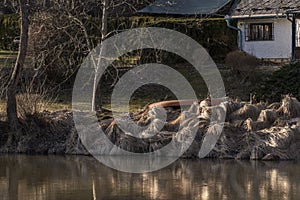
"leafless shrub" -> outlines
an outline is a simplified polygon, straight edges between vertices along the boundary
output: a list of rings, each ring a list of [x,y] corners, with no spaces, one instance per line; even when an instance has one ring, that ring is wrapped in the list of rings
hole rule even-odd
[[[9,75],[11,72],[12,68],[3,66],[4,67],[0,66],[0,99],[4,99],[6,96],[7,86],[9,79]],[[3,64],[6,65],[6,64],[7,63]],[[9,65],[8,65],[6,66],[11,66]]]
[[[37,83],[25,81],[27,82],[24,85],[21,89],[22,92],[16,96],[17,102],[17,106],[18,116],[22,118],[26,118],[26,116],[28,116],[36,114],[41,112],[48,108],[49,108],[54,101],[49,96],[49,94],[45,86],[44,82]]]
[[[73,18],[67,16],[59,13],[39,12],[32,17],[32,23],[30,31],[29,48],[29,54],[33,57],[36,70],[37,69],[44,70],[45,73],[48,79],[54,82],[61,82],[69,78],[74,72],[83,58],[88,52],[88,48],[86,42],[84,32],[80,26],[76,22]]]
[[[3,74],[1,67],[0,69],[0,99],[4,98],[5,94],[5,92],[6,88],[4,83],[7,82],[5,80],[6,78]]]
[[[37,94],[23,93],[25,94],[21,94],[17,95],[17,100],[18,104],[17,107],[18,111],[18,115],[23,118],[24,118],[29,115],[32,115],[36,113],[41,109],[39,108],[43,107],[42,102],[43,97],[41,95]]]
[[[237,50],[239,51],[234,51],[227,54],[225,61],[226,65],[235,73],[233,74],[240,76],[245,80],[248,78],[253,78],[252,76],[255,71],[259,65],[260,64],[260,60],[254,56],[250,55],[245,52],[241,51]]]

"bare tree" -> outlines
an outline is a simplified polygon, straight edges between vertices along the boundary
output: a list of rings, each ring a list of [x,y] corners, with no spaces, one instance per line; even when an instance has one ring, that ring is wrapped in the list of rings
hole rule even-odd
[[[31,20],[30,37],[29,46],[30,52],[36,61],[36,69],[44,70],[49,79],[55,79],[56,88],[68,81],[75,73],[86,55],[98,44],[105,40],[114,30],[108,30],[109,19],[135,12],[141,5],[140,1],[136,0],[89,0],[83,1],[59,0],[49,0],[48,4],[49,8],[42,9],[34,14]],[[94,97],[92,103],[91,109],[94,110],[100,101],[94,101],[96,97],[99,100],[102,92],[98,90],[96,96],[97,80],[95,76],[94,87]],[[95,74],[97,74],[96,67],[99,63],[95,63]]]
[[[115,18],[116,18],[123,15],[131,15],[129,14],[134,13],[139,9],[153,1],[149,0],[145,0],[143,1],[137,0],[111,0],[113,1],[105,0],[99,0],[102,4],[101,11],[102,9],[101,24],[101,35],[100,44],[113,32],[117,30],[109,30],[112,32],[109,32],[108,27],[108,23],[109,16]],[[101,99],[101,90],[97,89],[98,83],[98,79],[97,75],[99,68],[98,70],[99,65],[103,58],[101,56],[106,54],[105,53],[105,48],[101,48],[100,52],[100,58],[97,60],[99,61],[94,67],[95,71],[93,83],[93,89],[92,104],[91,109],[94,110],[102,107],[101,102],[98,100]],[[118,70],[115,66],[114,68],[118,75]],[[117,77],[116,77],[114,82],[116,83]]]
[[[108,14],[108,0],[101,0],[102,4],[102,10],[101,27],[101,38],[100,43],[102,43],[105,39],[107,36],[107,26],[108,20],[107,22]],[[98,82],[98,76],[97,78],[99,62],[98,62],[96,66],[94,61],[94,73],[93,88],[93,92],[91,106],[91,110],[93,110],[97,109],[96,106],[96,97]],[[101,48],[99,61],[102,62],[101,61],[101,55],[104,53],[105,49]],[[99,94],[101,92],[100,90]],[[100,106],[101,108],[101,105]]]
[[[11,130],[8,137],[7,144],[11,144],[13,140],[13,136],[14,136],[18,137],[20,133],[20,125],[18,120],[17,105],[16,98],[17,86],[19,82],[21,76],[25,61],[26,57],[28,41],[28,34],[29,22],[27,8],[26,0],[19,0],[20,7],[21,25],[20,44],[17,59],[12,73],[9,82],[7,92],[7,115]]]

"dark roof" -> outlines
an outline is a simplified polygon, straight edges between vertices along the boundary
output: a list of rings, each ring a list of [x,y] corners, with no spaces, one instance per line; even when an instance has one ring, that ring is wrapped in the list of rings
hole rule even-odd
[[[49,12],[57,10],[68,10],[69,13],[73,14],[80,15],[84,13],[90,15],[94,17],[98,17],[102,15],[102,5],[101,1],[97,0],[78,0],[74,1],[74,5],[69,2],[72,0],[65,0],[60,2],[62,3],[57,4],[57,0],[47,0],[49,1],[41,0],[30,0],[30,7],[31,13],[38,11],[49,11]],[[156,0],[109,0],[108,13],[109,17],[130,16],[134,14],[139,10],[149,5]],[[13,1],[7,1],[7,4],[0,3],[0,15],[5,14],[11,14],[18,13],[19,9],[18,3],[12,5]]]
[[[156,0],[155,2],[150,5],[139,11],[139,13],[160,14],[181,15],[205,15],[214,14],[231,2],[233,0]]]
[[[277,16],[283,15],[289,10],[300,10],[300,0],[240,0],[234,12],[233,13],[233,17],[243,16],[244,17],[248,17],[258,15],[265,15],[270,16],[279,15]]]

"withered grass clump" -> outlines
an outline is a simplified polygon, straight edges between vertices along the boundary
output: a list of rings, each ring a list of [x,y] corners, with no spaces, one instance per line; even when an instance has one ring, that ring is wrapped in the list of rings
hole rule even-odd
[[[173,156],[177,153],[183,151],[183,157],[196,157],[203,156],[217,158],[252,159],[262,160],[293,159],[300,159],[300,103],[295,97],[285,96],[280,103],[269,105],[262,103],[239,102],[228,99],[218,104],[212,103],[210,99],[201,102],[192,100],[189,107],[182,112],[173,101],[169,104],[164,102],[163,107],[167,112],[163,112],[162,107],[146,106],[142,111],[125,116],[121,120],[116,120],[111,117],[101,119],[99,124],[96,120],[93,126],[103,130],[106,136],[116,147],[107,146],[103,140],[86,137],[98,132],[90,132],[94,128],[82,126],[84,134],[79,138],[75,130],[70,112],[45,113],[39,117],[29,116],[21,123],[27,123],[26,127],[29,134],[24,133],[16,148],[18,152],[43,152],[87,154],[79,139],[88,141],[93,147],[92,152],[96,154],[115,155],[119,149],[137,153],[153,152],[163,148],[167,145],[171,146],[170,152],[164,152],[164,156]],[[125,130],[120,127],[126,120],[137,127],[127,125]],[[208,150],[212,149],[208,155],[199,150],[204,149]],[[136,137],[138,133],[140,137]]]
[[[300,103],[296,98],[292,97],[291,97],[287,95],[283,98],[282,103],[277,112],[278,113],[285,116],[287,118],[295,118],[300,116]]]
[[[175,144],[185,143],[185,138],[190,138],[190,133],[195,128],[199,128],[192,144],[183,156],[186,157],[195,157],[199,156],[199,150],[203,147],[209,149],[215,138],[220,134],[217,143],[206,157],[223,158],[250,159],[262,159],[266,160],[279,159],[291,159],[300,158],[300,152],[295,154],[290,151],[300,146],[300,104],[298,100],[287,95],[280,103],[274,103],[270,105],[263,103],[254,104],[247,102],[240,102],[229,99],[218,105],[212,105],[210,98],[199,102],[191,103],[191,107],[182,113],[178,110],[174,109],[167,109],[167,119],[165,123],[164,128],[151,138],[133,139],[131,135],[122,131],[114,121],[106,130],[106,133],[113,143],[118,144],[120,148],[124,148],[134,152],[144,152],[155,151],[172,142]],[[141,112],[134,115],[134,119],[140,126],[146,126],[155,122],[152,113],[153,106],[148,106]],[[223,130],[221,129],[222,125],[219,120],[223,118],[222,115],[226,115],[226,117]],[[174,100],[168,106],[168,102],[164,102],[164,108],[172,107]],[[212,113],[220,116],[212,116]]]
[[[232,113],[229,117],[229,118],[231,121],[238,120],[243,120],[249,118],[250,118],[255,121],[256,121],[259,116],[260,112],[261,111],[259,107],[254,105],[249,104],[245,104],[244,106]]]

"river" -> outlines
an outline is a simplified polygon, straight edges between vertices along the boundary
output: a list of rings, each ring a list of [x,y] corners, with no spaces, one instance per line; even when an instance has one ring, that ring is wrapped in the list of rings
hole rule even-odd
[[[270,199],[274,200],[291,199],[300,199],[300,162],[292,161],[270,162],[246,161],[224,160],[179,160],[167,167],[155,172],[140,174],[136,174],[124,173],[107,167],[100,163],[92,157],[76,156],[38,156],[16,155],[0,155],[0,199],[3,200],[77,200],[97,200],[101,199],[106,200],[133,200],[162,199],[166,200],[203,199],[203,200],[210,199]]]

